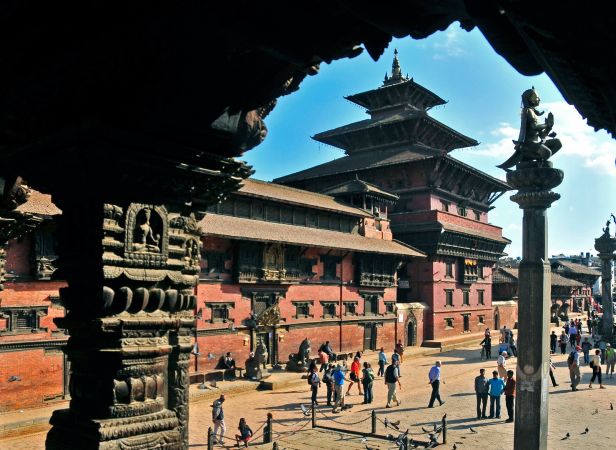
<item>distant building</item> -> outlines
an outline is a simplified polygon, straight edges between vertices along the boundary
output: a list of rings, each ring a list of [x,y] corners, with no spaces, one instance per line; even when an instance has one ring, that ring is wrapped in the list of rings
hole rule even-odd
[[[383,346],[391,353],[397,339],[403,339],[410,326],[414,337],[422,335],[424,307],[417,305],[418,315],[414,318],[412,310],[397,311],[397,270],[402,264],[425,255],[409,245],[393,240],[386,207],[398,198],[393,194],[356,182],[338,186],[334,193],[358,206],[339,201],[335,197],[249,179],[241,189],[221,204],[212,206],[200,224],[203,233],[202,272],[198,289],[197,342],[200,353],[193,369],[200,371],[213,368],[224,353],[230,350],[240,366],[260,342],[268,349],[268,362],[273,365],[286,362],[290,353],[295,353],[304,338],[310,339],[313,357],[321,343],[329,341],[335,352],[354,352],[358,350],[375,350]]]
[[[428,306],[424,320],[424,344],[433,345],[444,339],[456,338],[494,326],[491,294],[492,268],[510,241],[502,236],[502,229],[489,223],[488,214],[494,201],[511,188],[507,184],[454,158],[449,153],[456,149],[478,145],[477,141],[458,132],[431,117],[428,111],[447,102],[409,77],[403,77],[397,57],[393,60],[391,76],[387,75],[379,88],[349,96],[348,100],[366,109],[371,118],[314,135],[314,140],[343,149],[347,156],[279,178],[275,182],[316,192],[329,192],[342,182],[350,183],[358,179],[399,196],[398,203],[388,212],[394,237],[425,252],[429,258],[412,260],[399,272],[398,303],[421,301]]]
[[[6,281],[0,296],[0,412],[21,408],[43,406],[54,400],[64,398],[68,392],[68,368],[62,349],[68,337],[54,325],[53,318],[64,316],[64,309],[59,303],[59,288],[65,286],[64,282],[50,280],[55,269],[54,264],[56,258],[54,233],[55,225],[51,219],[62,212],[51,201],[50,196],[33,190],[26,203],[19,206],[18,210],[30,216],[32,230],[19,238],[9,241],[5,248],[6,262],[4,266]]]

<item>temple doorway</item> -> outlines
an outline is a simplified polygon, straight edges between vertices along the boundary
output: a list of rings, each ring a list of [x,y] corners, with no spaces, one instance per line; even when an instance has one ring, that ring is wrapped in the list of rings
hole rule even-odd
[[[377,334],[377,329],[376,324],[365,324],[364,331],[364,350],[376,350]]]
[[[494,328],[495,330],[499,330],[500,328],[500,318],[498,310],[496,310],[494,314]]]
[[[417,326],[415,318],[411,315],[408,322],[407,326],[406,343],[407,346],[416,346],[417,344]]]

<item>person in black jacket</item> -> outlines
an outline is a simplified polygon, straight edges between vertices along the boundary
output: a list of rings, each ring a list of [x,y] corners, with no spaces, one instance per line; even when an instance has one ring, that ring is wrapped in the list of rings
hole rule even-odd
[[[484,351],[486,359],[490,359],[491,357],[491,337],[487,334],[481,342],[480,345],[482,345]]]

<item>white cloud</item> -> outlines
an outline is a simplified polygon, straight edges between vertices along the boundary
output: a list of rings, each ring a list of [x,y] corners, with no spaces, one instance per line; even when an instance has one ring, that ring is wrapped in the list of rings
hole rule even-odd
[[[442,60],[451,57],[461,57],[467,53],[462,44],[462,39],[461,35],[463,32],[459,26],[453,24],[443,33],[439,33],[436,42],[434,42],[433,47],[435,51],[433,55],[433,59],[438,60]]]
[[[559,152],[559,156],[565,156],[581,158],[583,166],[596,169],[606,174],[616,176],[616,167],[614,159],[616,155],[616,142],[604,132],[596,132],[592,129],[572,106],[563,101],[558,102],[550,102],[540,105],[540,110],[552,112],[555,117],[554,130],[564,146]],[[493,142],[488,142],[472,153],[504,160],[514,152],[512,140],[517,139],[520,130],[513,125],[508,123],[502,123],[489,133],[497,139]]]
[[[514,223],[510,223],[503,227],[503,230],[512,232],[517,231],[521,231],[522,229],[522,225],[520,224]]]

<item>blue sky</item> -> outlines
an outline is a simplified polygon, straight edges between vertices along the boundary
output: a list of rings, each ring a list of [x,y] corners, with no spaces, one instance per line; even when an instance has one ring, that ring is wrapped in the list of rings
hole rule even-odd
[[[452,156],[503,180],[504,172],[496,167],[513,152],[511,140],[517,138],[519,126],[520,94],[534,85],[543,101],[539,109],[553,112],[555,116],[554,130],[563,142],[563,149],[552,158],[554,165],[565,172],[563,184],[554,190],[562,196],[548,211],[550,236],[549,254],[589,252],[594,253],[594,238],[599,236],[610,212],[616,212],[616,203],[613,195],[616,185],[616,142],[604,132],[594,132],[572,106],[566,104],[561,95],[547,76],[526,77],[519,74],[491,48],[479,31],[465,32],[455,22],[446,31],[437,33],[426,39],[415,41],[410,38],[393,41],[380,59],[375,63],[366,52],[356,58],[336,61],[329,65],[322,65],[319,75],[306,78],[297,92],[280,99],[278,105],[266,120],[269,132],[263,144],[245,154],[244,159],[256,169],[255,178],[269,180],[343,156],[342,151],[312,140],[311,136],[319,132],[367,118],[365,110],[345,100],[344,96],[375,88],[381,85],[385,72],[390,72],[394,48],[398,49],[402,72],[449,102],[430,111],[432,116],[480,142],[480,146],[452,151]],[[490,222],[503,228],[504,235],[513,241],[504,251],[513,257],[521,256],[521,234],[522,212],[506,193],[496,203],[489,215]]]

